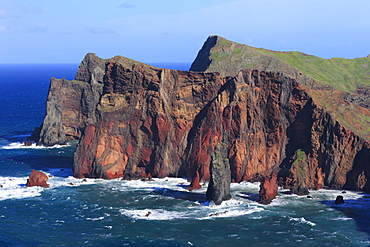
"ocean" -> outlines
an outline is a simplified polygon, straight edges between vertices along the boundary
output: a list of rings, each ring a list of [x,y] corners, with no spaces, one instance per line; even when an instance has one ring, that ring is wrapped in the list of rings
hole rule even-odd
[[[0,64],[0,71],[0,220],[0,246],[370,246],[370,195],[358,192],[322,189],[318,191],[311,191],[310,197],[290,195],[287,190],[281,189],[277,198],[269,205],[257,204],[259,184],[246,182],[231,185],[232,199],[219,206],[210,205],[205,199],[206,185],[199,190],[190,192],[185,189],[189,182],[182,178],[165,178],[147,182],[138,180],[134,181],[91,179],[81,180],[72,177],[73,154],[76,144],[71,142],[68,146],[44,147],[22,147],[21,143],[32,132],[33,128],[41,124],[45,114],[45,105],[50,77],[73,79],[79,64]],[[48,181],[50,188],[26,187],[26,180],[33,169],[40,170],[51,176]],[[152,64],[160,67],[187,70],[191,64]],[[338,206],[333,203],[337,195],[343,195],[346,203]]]

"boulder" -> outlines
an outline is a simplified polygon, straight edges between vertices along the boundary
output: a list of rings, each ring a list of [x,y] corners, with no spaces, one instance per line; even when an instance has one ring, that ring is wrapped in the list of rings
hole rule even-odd
[[[345,202],[342,195],[338,195],[336,198],[335,203],[335,205],[337,205],[345,203]]]
[[[27,183],[26,186],[29,187],[36,186],[45,187],[49,187],[49,184],[47,184],[48,176],[44,173],[40,171],[32,170],[32,172],[29,176],[29,179],[27,179]]]
[[[259,203],[266,205],[271,203],[272,200],[276,198],[278,190],[277,176],[276,173],[271,173],[271,175],[263,178],[260,185],[259,198]]]

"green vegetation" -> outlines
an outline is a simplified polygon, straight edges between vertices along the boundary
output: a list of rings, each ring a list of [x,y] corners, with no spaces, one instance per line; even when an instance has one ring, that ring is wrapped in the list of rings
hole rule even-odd
[[[245,68],[252,69],[264,69],[284,72],[288,74],[295,68],[299,71],[315,80],[318,85],[331,85],[335,89],[351,92],[359,87],[370,86],[370,57],[366,57],[353,59],[347,59],[339,58],[325,59],[299,52],[278,52],[270,50],[242,45],[219,37],[216,46],[211,49],[211,56],[213,64],[209,67],[208,71],[217,71],[229,75],[234,75],[240,70]]]
[[[348,91],[354,91],[358,86],[370,85],[370,76],[368,72],[370,72],[369,63],[370,65],[370,58],[358,58],[353,60],[340,58],[324,59],[314,56],[310,56],[306,54],[298,52],[275,52],[262,49],[258,49],[261,53],[281,60],[296,68],[303,73],[316,80],[318,84],[325,85],[330,85],[339,90]]]
[[[211,63],[206,72],[218,71],[222,76],[233,76],[243,69],[248,69],[264,71],[275,71],[282,72],[295,79],[300,83],[311,87],[313,78],[315,85],[309,92],[315,103],[323,107],[329,112],[343,125],[347,128],[365,138],[370,140],[370,111],[363,111],[360,115],[358,107],[343,100],[357,89],[362,88],[370,88],[370,57],[366,57],[353,59],[347,59],[339,58],[325,59],[299,52],[279,52],[260,48],[256,48],[229,41],[221,37],[217,37],[217,42],[215,46],[211,48],[210,53]]]
[[[306,177],[306,174],[305,169],[307,165],[305,162],[306,158],[306,154],[303,150],[299,149],[295,151],[295,159],[293,163],[292,162],[292,167],[296,169],[297,173],[296,171],[297,177],[302,179]]]

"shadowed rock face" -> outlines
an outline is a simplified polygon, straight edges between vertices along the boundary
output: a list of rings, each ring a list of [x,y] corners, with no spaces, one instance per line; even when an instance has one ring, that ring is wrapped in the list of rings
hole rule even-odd
[[[96,122],[96,117],[95,110],[102,92],[103,78],[105,67],[105,61],[93,54],[87,54],[79,67],[75,80],[71,81],[64,79],[59,79],[51,78],[46,106],[46,116],[43,123],[40,127],[35,129],[34,133],[32,134],[31,139],[40,145],[51,146],[58,144],[64,144],[68,141],[80,139],[82,133],[87,125]]]
[[[215,146],[215,151],[211,156],[210,175],[210,179],[208,187],[206,194],[206,200],[212,202],[216,205],[220,205],[223,201],[231,199],[230,191],[230,187],[231,177],[229,159],[228,161],[226,146],[222,143]]]

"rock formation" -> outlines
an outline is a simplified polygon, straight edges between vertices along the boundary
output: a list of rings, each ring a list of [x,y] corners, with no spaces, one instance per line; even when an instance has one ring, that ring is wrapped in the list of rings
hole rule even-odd
[[[265,176],[262,180],[260,185],[259,198],[259,203],[264,204],[266,205],[271,203],[272,200],[276,198],[278,191],[278,184],[277,177],[276,173],[271,173],[271,175],[269,176]]]
[[[36,186],[45,187],[49,187],[49,184],[47,184],[48,176],[44,173],[40,171],[32,170],[32,172],[27,180],[27,182],[26,186],[29,187]]]
[[[220,205],[223,201],[231,199],[230,190],[231,175],[230,170],[230,166],[229,161],[227,157],[227,151],[226,146],[222,143],[215,146],[214,152],[211,156],[210,175],[210,179],[208,187],[206,194],[206,200],[212,202],[216,205]]]
[[[345,202],[342,195],[338,195],[340,196],[337,196],[335,201],[334,204],[337,205],[344,204]]]
[[[64,144],[68,141],[80,139],[82,133],[88,124],[92,124],[96,122],[96,117],[95,110],[101,96],[103,83],[103,77],[105,69],[105,60],[99,58],[94,54],[91,53],[86,55],[79,68],[74,81],[70,81],[63,79],[59,79],[51,78],[46,106],[46,116],[42,125],[35,129],[30,139],[39,145],[52,146],[58,144]]]
[[[230,167],[230,182],[255,181],[263,174],[277,173],[279,184],[295,193],[304,194],[310,189],[318,189],[324,187],[370,191],[370,145],[365,136],[351,130],[323,106],[319,96],[327,89],[317,86],[315,90],[307,85],[315,85],[315,81],[294,68],[273,59],[268,63],[282,69],[284,73],[261,70],[269,67],[262,67],[258,70],[244,69],[232,72],[231,76],[223,76],[216,72],[191,72],[161,69],[118,56],[111,59],[103,60],[89,53],[81,64],[74,81],[52,79],[47,102],[47,114],[39,133],[38,143],[46,145],[61,144],[72,139],[80,139],[74,158],[74,177],[113,178],[137,178],[173,176],[186,177],[191,181],[190,189],[198,189],[202,182],[211,181],[207,197],[217,203],[229,197],[227,167]],[[192,67],[201,70],[212,67],[216,60],[209,49],[214,43],[208,43],[204,48],[205,53],[197,58]],[[352,106],[366,116],[367,109],[357,106]],[[351,103],[339,99],[336,103],[352,107]],[[259,56],[264,62],[268,57]]]

